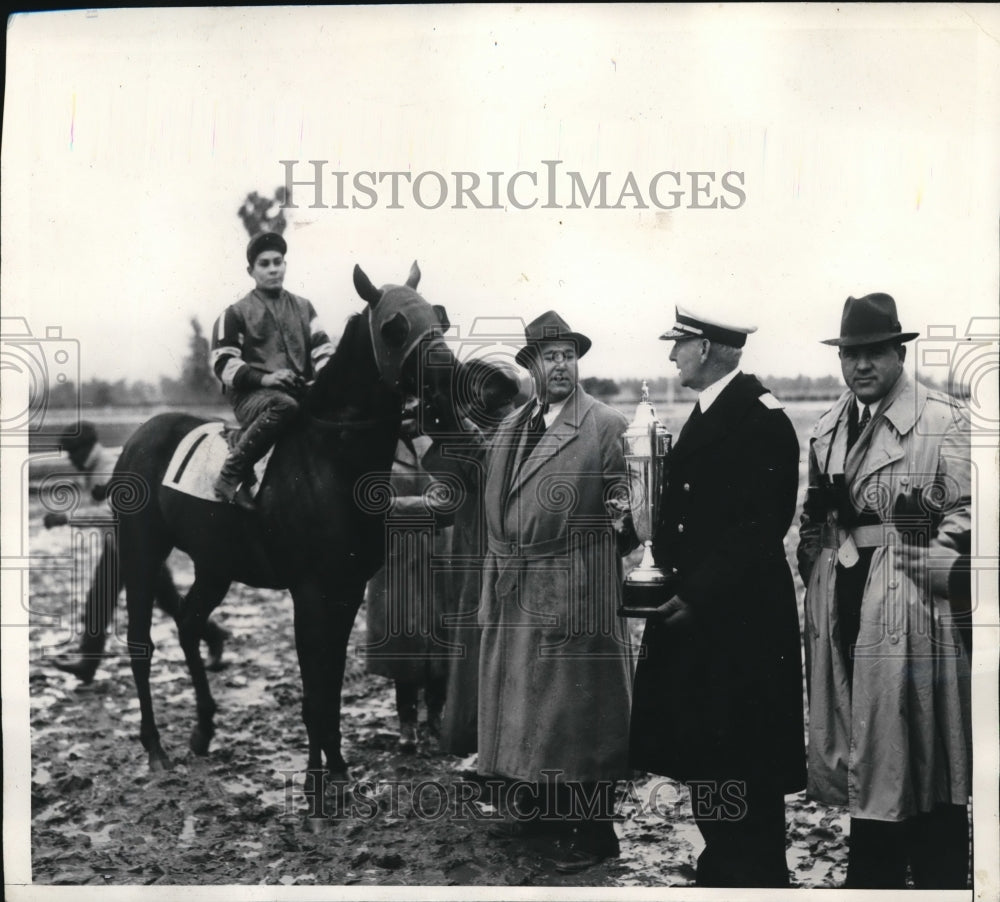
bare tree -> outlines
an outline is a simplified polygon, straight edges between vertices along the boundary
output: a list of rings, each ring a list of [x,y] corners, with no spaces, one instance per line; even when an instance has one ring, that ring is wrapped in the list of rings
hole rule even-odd
[[[249,192],[237,213],[251,237],[261,232],[275,232],[279,234],[283,233],[287,225],[287,221],[284,214],[284,205],[290,201],[290,195],[282,185],[275,189],[275,198],[263,197],[257,191]]]

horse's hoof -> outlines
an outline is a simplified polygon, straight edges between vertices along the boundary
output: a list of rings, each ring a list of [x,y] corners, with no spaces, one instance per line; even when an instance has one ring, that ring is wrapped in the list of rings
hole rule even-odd
[[[61,655],[51,659],[51,664],[57,669],[74,675],[86,686],[93,681],[97,668],[97,661],[78,654]]]
[[[219,672],[225,670],[229,665],[228,661],[223,660],[221,647],[217,655],[210,652],[205,659],[205,670],[211,672]]]
[[[227,630],[220,627],[212,639],[206,643],[207,647],[207,653],[205,661],[205,669],[209,671],[217,672],[225,669],[229,664],[223,660],[225,641],[231,638],[232,634]]]
[[[169,771],[174,767],[173,762],[164,754],[155,756],[151,755],[149,761],[150,772],[157,773]]]
[[[207,755],[213,735],[213,733],[205,730],[196,725],[192,730],[189,742],[189,747],[194,754],[201,756]]]

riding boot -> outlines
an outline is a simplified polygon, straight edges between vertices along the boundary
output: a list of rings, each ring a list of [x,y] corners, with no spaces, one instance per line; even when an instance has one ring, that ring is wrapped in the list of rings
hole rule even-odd
[[[230,452],[214,485],[215,494],[219,500],[229,503],[236,503],[248,509],[253,509],[253,503],[245,493],[238,493],[241,486],[252,472],[253,465],[263,457],[274,443],[282,423],[282,419],[267,411],[251,423],[244,431],[237,444]]]

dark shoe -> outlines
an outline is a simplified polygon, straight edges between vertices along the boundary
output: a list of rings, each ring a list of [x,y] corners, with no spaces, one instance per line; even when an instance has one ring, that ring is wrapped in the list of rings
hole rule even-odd
[[[487,834],[494,838],[512,840],[517,840],[553,834],[558,832],[558,824],[550,821],[545,821],[537,818],[522,820],[509,819],[492,824],[487,828]]]
[[[607,857],[590,850],[570,846],[553,856],[554,865],[557,872],[569,874],[580,872],[599,864]]]
[[[205,670],[216,672],[223,670],[228,665],[223,661],[224,647],[225,641],[232,638],[232,634],[227,630],[221,627],[217,627],[210,639],[206,640],[207,650],[207,655],[205,661]]]
[[[608,858],[617,858],[620,854],[620,847],[618,839],[611,822],[600,822],[572,828],[569,837],[558,845],[551,857],[555,865],[556,870],[562,873],[576,873],[598,864]]]
[[[255,500],[250,491],[249,482],[244,482],[234,497],[233,502],[235,505],[252,512],[257,510]]]
[[[99,662],[97,658],[79,653],[72,653],[51,658],[52,665],[57,669],[74,675],[86,686],[93,681]]]
[[[217,499],[226,503],[233,503],[236,495],[242,483],[242,474],[233,472],[231,468],[224,468],[216,480],[213,487],[214,493]]]
[[[442,735],[442,716],[440,711],[432,712],[428,710],[427,723],[428,736],[439,742]]]
[[[405,752],[411,752],[415,751],[417,743],[417,733],[416,724],[408,722],[400,725],[398,745],[400,751]]]
[[[216,498],[220,501],[241,507],[246,510],[252,511],[256,509],[254,500],[244,482],[242,476],[232,476],[223,471],[216,481],[213,487]]]

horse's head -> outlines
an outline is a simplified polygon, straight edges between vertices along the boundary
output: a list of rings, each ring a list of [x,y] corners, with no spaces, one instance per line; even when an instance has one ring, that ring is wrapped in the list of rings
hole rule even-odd
[[[354,268],[354,283],[359,295],[367,302],[372,345],[380,378],[393,391],[418,398],[423,412],[423,430],[433,436],[456,430],[459,421],[455,412],[454,393],[458,364],[443,336],[450,325],[444,306],[429,304],[416,290],[421,274],[415,261],[404,286],[386,285],[377,289],[359,266]]]

